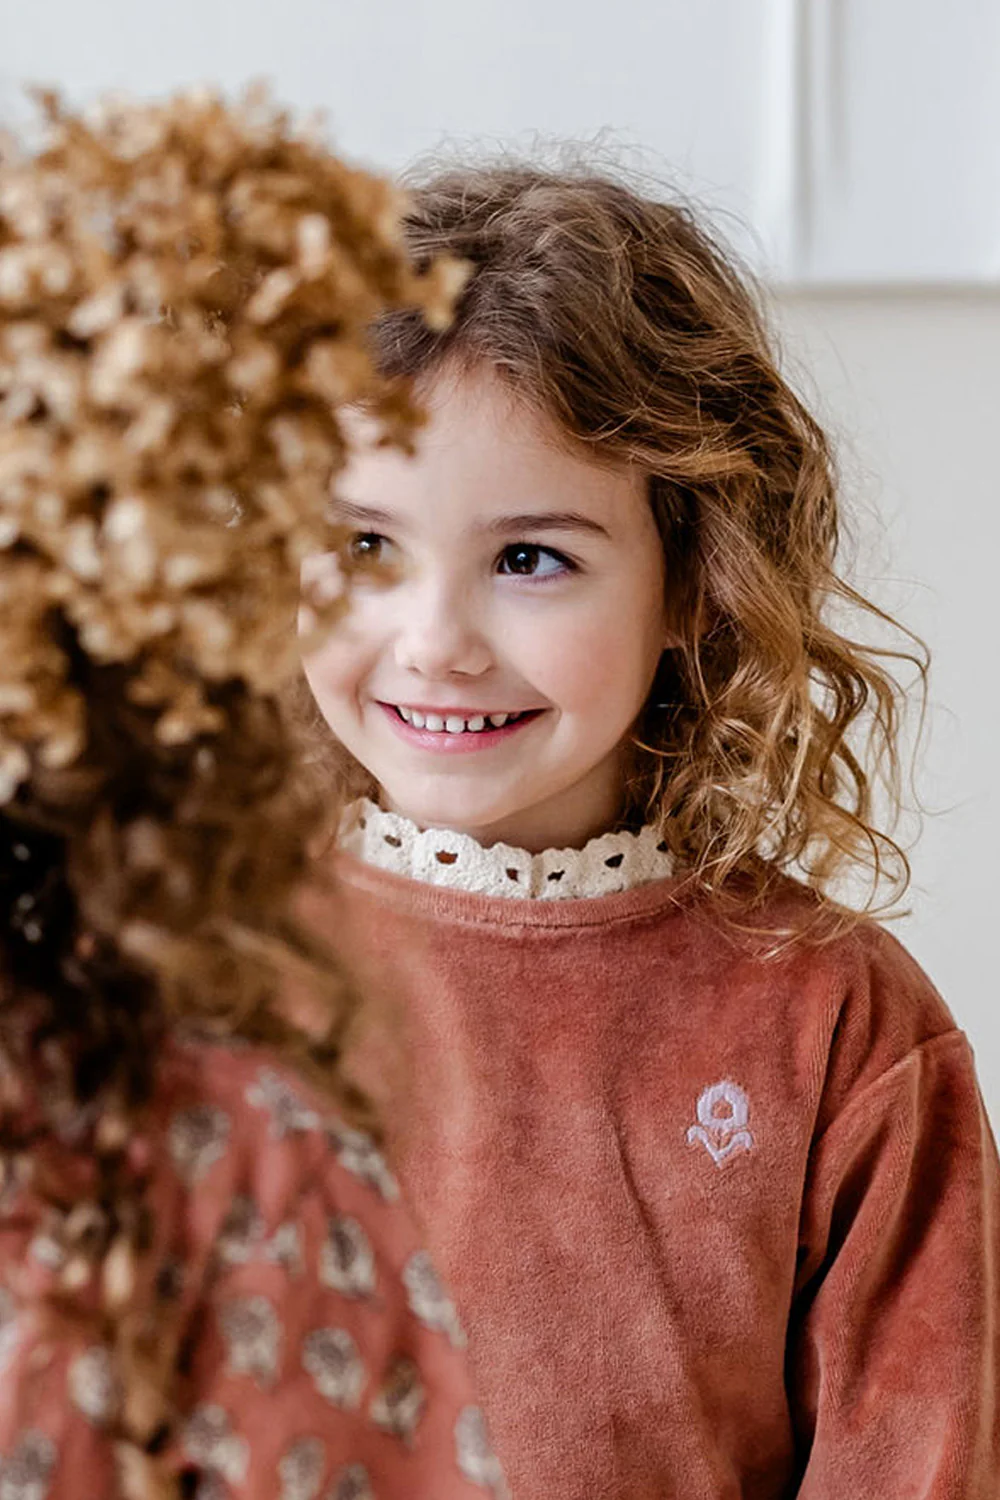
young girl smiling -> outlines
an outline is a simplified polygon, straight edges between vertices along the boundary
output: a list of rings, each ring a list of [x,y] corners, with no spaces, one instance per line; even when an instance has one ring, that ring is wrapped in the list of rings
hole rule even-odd
[[[315,703],[336,738],[328,761],[358,793],[338,840],[346,954],[366,983],[394,1000],[400,1026],[364,1040],[356,1066],[379,1096],[400,1171],[470,1333],[470,1352],[514,1500],[755,1500],[994,1496],[1000,1487],[1000,1171],[967,1040],[929,981],[885,928],[833,900],[833,879],[861,866],[905,886],[906,858],[873,821],[871,787],[877,765],[896,766],[898,690],[878,658],[829,622],[831,601],[867,606],[835,572],[839,508],[826,440],[781,376],[750,291],[690,215],[601,178],[505,165],[449,170],[416,190],[407,233],[417,260],[445,249],[472,264],[454,325],[436,333],[394,313],[375,332],[383,372],[415,377],[429,418],[412,457],[372,445],[347,468],[337,501],[358,583],[347,622],[305,666]]]
[[[417,463],[385,448],[349,473],[339,516],[358,531],[350,547],[357,563],[399,573],[391,588],[363,588],[348,631],[308,671],[337,737],[376,778],[387,802],[419,824],[461,829],[484,843],[502,841],[537,853],[552,846],[580,846],[615,823],[621,804],[628,736],[669,640],[664,603],[664,562],[639,472],[615,472],[554,448],[540,421],[487,372],[443,379],[430,399],[433,416]]]

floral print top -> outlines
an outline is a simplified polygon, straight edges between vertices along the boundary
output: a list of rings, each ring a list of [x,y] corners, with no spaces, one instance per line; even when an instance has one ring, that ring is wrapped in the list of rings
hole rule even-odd
[[[176,1041],[165,1050],[146,1149],[160,1270],[177,1278],[184,1319],[184,1411],[167,1458],[185,1495],[211,1500],[497,1500],[507,1493],[469,1380],[461,1324],[401,1202],[395,1179],[369,1137],[341,1123],[325,1100],[261,1048]],[[115,1403],[115,1383],[107,1351],[67,1332],[47,1342],[34,1315],[46,1282],[58,1272],[58,1255],[42,1227],[43,1210],[26,1187],[0,1203],[0,1500],[109,1500],[121,1494],[108,1422]]]

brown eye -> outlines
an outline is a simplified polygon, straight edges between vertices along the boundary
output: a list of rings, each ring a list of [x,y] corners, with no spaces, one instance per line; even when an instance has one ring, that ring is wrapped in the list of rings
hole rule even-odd
[[[536,571],[540,551],[539,547],[519,545],[511,547],[505,550],[502,559],[503,570],[514,574],[530,575]]]
[[[498,570],[504,574],[526,577],[551,577],[574,571],[574,565],[562,554],[552,549],[533,544],[517,543],[506,547],[500,557]]]
[[[347,545],[348,555],[353,562],[364,564],[373,564],[382,560],[384,538],[374,533],[359,533],[351,537]]]

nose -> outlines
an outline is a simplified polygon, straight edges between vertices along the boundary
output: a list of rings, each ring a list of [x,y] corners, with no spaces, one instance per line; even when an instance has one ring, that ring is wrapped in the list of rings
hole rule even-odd
[[[429,579],[399,592],[397,603],[399,610],[395,646],[396,663],[402,669],[430,680],[481,676],[493,666],[494,657],[486,636],[477,620],[474,599],[456,589],[449,589],[442,582]]]

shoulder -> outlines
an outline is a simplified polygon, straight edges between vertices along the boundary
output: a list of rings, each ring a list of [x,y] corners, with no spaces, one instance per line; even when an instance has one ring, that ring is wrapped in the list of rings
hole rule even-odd
[[[975,1089],[975,1067],[971,1046],[951,1008],[915,957],[898,937],[876,921],[862,920],[835,944],[836,984],[833,994],[835,1022],[829,1044],[823,1105],[817,1128],[822,1128],[851,1104],[879,1090],[891,1094],[894,1086],[923,1075],[929,1086],[932,1078],[961,1077],[966,1088]]]
[[[820,1117],[839,1111],[850,1093],[863,1088],[920,1048],[969,1048],[950,1008],[924,969],[898,937],[879,921],[838,910],[795,881],[782,879],[763,905],[720,904],[697,898],[687,902],[671,936],[664,925],[655,939],[682,963],[689,1004],[711,1027],[784,1070],[792,1069],[800,1082],[802,1099],[816,1098]]]
[[[735,945],[745,969],[783,997],[795,1016],[800,1042],[811,1042],[812,1067],[823,1086],[817,1126],[820,1131],[848,1102],[905,1062],[940,1053],[956,1055],[963,1067],[969,1066],[970,1047],[951,1009],[928,974],[898,936],[878,920],[841,912],[790,879],[782,882],[768,906],[751,920],[753,931],[745,946]]]

